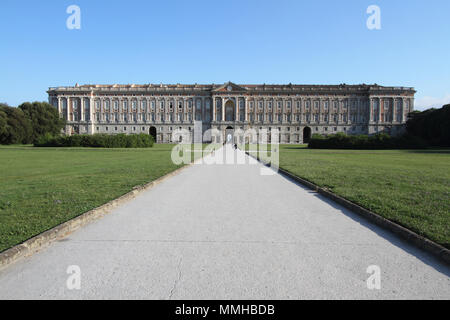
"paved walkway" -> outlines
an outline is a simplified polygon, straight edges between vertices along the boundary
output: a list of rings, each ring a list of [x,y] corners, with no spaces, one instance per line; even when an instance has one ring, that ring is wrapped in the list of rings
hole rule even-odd
[[[279,175],[260,176],[260,164],[234,165],[197,165],[190,167],[109,214],[36,254],[12,265],[0,272],[0,298],[70,298],[203,299],[316,299],[331,298],[340,299],[355,298],[359,299],[450,298],[450,269],[427,254],[407,244],[393,235],[369,223],[343,208]],[[78,265],[81,270],[81,290],[68,290],[66,284],[69,275],[65,272],[70,265]],[[372,264],[381,268],[381,290],[368,290],[366,280],[370,275],[365,271]],[[237,154],[244,160],[246,156],[227,147],[225,152],[229,155]],[[216,151],[215,157],[223,156],[223,150]]]

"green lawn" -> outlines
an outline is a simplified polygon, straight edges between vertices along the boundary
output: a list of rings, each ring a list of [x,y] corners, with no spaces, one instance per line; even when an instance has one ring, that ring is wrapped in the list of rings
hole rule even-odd
[[[375,212],[412,230],[450,249],[450,150],[314,150],[298,145],[280,145],[280,167],[298,176],[306,179],[320,186],[325,187],[349,200]]]
[[[173,145],[156,145],[152,148],[146,149],[108,149],[74,148],[35,148],[31,146],[0,146],[0,252],[31,237],[120,196],[130,191],[134,186],[141,185],[156,179],[180,167],[173,164],[170,157]],[[195,152],[195,158],[201,157],[201,152]]]

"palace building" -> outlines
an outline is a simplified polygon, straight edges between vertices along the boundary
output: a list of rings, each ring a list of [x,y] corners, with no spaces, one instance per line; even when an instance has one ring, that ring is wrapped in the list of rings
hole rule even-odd
[[[263,84],[257,85],[240,85],[230,82],[220,85],[213,84],[205,85],[160,84],[136,85],[76,85],[72,87],[53,87],[48,89],[49,103],[56,107],[61,117],[67,120],[65,134],[124,133],[129,134],[144,133],[153,135],[158,143],[172,143],[174,130],[183,129],[190,133],[191,142],[197,141],[206,130],[211,129],[222,134],[223,140],[230,130],[267,129],[278,129],[280,143],[305,143],[314,133],[327,134],[342,132],[349,134],[374,134],[384,132],[394,135],[403,132],[408,113],[413,112],[415,89],[407,87],[388,87],[376,85],[296,85],[292,84],[282,85]],[[218,142],[216,136],[212,136],[204,142]]]

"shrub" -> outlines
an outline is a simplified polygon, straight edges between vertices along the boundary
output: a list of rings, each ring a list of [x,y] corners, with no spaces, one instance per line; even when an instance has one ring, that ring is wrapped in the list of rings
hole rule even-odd
[[[371,136],[365,135],[355,135],[351,136],[343,133],[339,133],[326,136],[313,136],[309,143],[308,147],[314,149],[397,149],[406,148],[410,149],[419,148],[426,148],[428,145],[425,140],[418,137],[407,134],[397,137],[393,137],[383,133]]]
[[[83,147],[106,148],[149,148],[153,146],[154,140],[152,136],[145,134],[136,134],[128,135],[124,134],[110,135],[104,134],[84,135],[62,136],[53,136],[48,133],[39,137],[34,145],[37,147]]]

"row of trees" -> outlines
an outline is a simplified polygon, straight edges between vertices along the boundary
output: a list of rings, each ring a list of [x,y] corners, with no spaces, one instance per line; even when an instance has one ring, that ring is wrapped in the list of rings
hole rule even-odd
[[[28,103],[29,102],[21,104],[18,108],[8,106],[5,104],[0,104],[0,144],[28,144],[37,142],[40,137],[46,134],[54,135],[55,136],[60,134],[62,129],[65,125],[65,121],[59,117],[57,110],[49,104],[44,102],[38,102]]]

